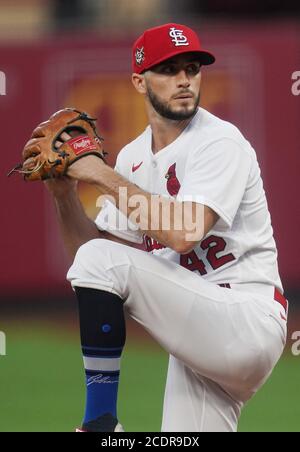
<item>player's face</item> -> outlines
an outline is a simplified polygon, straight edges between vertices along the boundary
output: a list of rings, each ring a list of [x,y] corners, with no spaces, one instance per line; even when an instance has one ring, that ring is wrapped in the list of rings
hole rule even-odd
[[[162,116],[169,119],[176,120],[182,120],[190,118],[194,115],[199,104],[200,98],[201,72],[200,74],[201,65],[198,59],[191,54],[176,56],[154,67],[145,74],[146,89],[147,91],[146,95],[154,110]]]

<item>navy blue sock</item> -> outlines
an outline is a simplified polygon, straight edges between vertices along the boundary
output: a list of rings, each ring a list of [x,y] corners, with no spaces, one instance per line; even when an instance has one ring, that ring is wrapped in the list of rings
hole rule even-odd
[[[117,398],[120,368],[120,358],[125,343],[126,335],[125,321],[123,307],[123,300],[116,295],[109,292],[86,288],[76,287],[75,291],[78,298],[81,340],[84,364],[86,376],[86,383],[87,393],[85,414],[83,424],[95,419],[106,413],[110,413],[117,418]]]

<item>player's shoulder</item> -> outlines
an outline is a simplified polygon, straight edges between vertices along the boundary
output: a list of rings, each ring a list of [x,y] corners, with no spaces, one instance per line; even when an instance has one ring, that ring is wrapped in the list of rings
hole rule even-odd
[[[214,150],[218,154],[221,149],[223,154],[236,154],[243,155],[247,154],[247,158],[251,160],[256,159],[256,153],[249,142],[235,125],[228,121],[222,119],[202,108],[199,109],[195,119],[193,129],[200,139],[196,141],[200,144],[194,150],[195,154],[198,155],[205,150],[210,153]]]
[[[230,122],[220,118],[208,111],[202,108],[200,108],[197,116],[197,120],[195,125],[199,130],[204,135],[206,143],[213,142],[218,140],[227,139],[232,140],[241,145],[244,145],[248,142],[241,132],[235,125]]]

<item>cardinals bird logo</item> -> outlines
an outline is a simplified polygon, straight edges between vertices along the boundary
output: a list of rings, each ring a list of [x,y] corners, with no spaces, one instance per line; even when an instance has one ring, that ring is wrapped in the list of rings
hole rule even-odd
[[[176,196],[178,193],[180,189],[181,185],[176,175],[176,163],[172,164],[174,165],[171,165],[166,174],[165,177],[167,180],[167,187],[168,193],[172,196]]]

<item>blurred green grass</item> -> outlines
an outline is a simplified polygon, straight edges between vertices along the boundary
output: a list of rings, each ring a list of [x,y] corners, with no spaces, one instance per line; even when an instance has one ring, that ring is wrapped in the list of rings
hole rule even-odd
[[[0,431],[12,432],[16,431],[31,432],[40,432],[73,431],[76,426],[80,425],[84,402],[84,380],[78,335],[54,325],[43,326],[19,324],[12,323],[6,326],[5,330],[7,337],[7,356],[0,358]],[[167,368],[167,355],[153,343],[145,342],[140,338],[133,338],[128,343],[122,361],[121,383],[119,393],[119,417],[126,431],[160,431],[161,416],[163,400],[164,385]],[[286,356],[280,361],[271,378],[260,392],[248,404],[242,415],[239,430],[244,432],[255,431],[300,431],[300,407],[299,370],[300,358]]]

